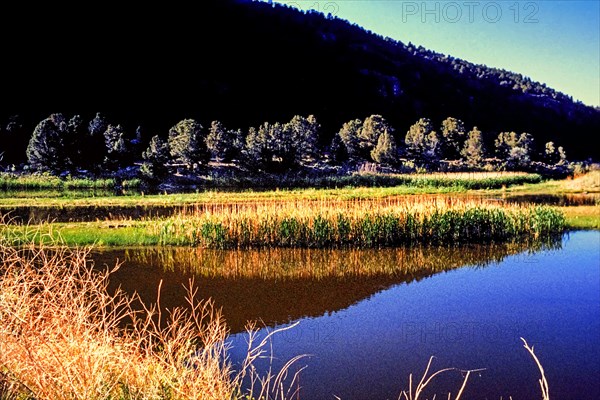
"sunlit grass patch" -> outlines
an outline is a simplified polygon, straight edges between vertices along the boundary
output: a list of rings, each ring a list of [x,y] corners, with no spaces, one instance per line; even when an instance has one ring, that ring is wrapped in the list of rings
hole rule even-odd
[[[99,272],[88,258],[90,249],[67,249],[58,242],[51,247],[40,245],[48,233],[31,233],[32,241],[18,247],[0,238],[0,397],[4,399],[238,399],[260,398],[265,400],[291,398],[295,390],[286,391],[286,384],[293,384],[294,380],[284,382],[286,368],[291,368],[289,362],[279,375],[269,370],[259,377],[253,365],[256,360],[269,354],[267,348],[273,332],[259,339],[256,335],[256,325],[249,325],[249,341],[246,360],[234,369],[227,356],[227,329],[220,312],[215,309],[210,301],[198,303],[196,290],[191,281],[187,293],[188,308],[177,308],[166,311],[159,305],[144,305],[137,295],[128,295],[120,290],[108,291],[109,276],[119,266]],[[243,383],[249,379],[257,383],[251,388],[246,388]]]

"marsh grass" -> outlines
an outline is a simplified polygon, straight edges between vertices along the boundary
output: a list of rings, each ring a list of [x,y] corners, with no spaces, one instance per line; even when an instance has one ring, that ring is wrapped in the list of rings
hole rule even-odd
[[[220,188],[233,188],[237,189],[252,188],[270,189],[277,188],[331,188],[354,187],[388,187],[401,186],[415,188],[431,188],[466,189],[498,189],[504,186],[519,185],[527,183],[540,183],[543,179],[541,175],[521,172],[462,172],[411,174],[389,173],[359,172],[342,175],[335,175],[317,174],[305,175],[294,173],[273,175],[269,174],[263,174],[256,176],[212,176],[204,183],[207,187]]]
[[[99,273],[88,259],[90,249],[47,248],[34,243],[17,248],[2,239],[0,246],[0,398],[7,399],[234,399],[242,398],[282,399],[294,392],[285,385],[291,381],[286,377],[295,359],[291,360],[281,372],[270,371],[260,377],[252,366],[257,359],[269,356],[269,338],[278,331],[271,332],[267,338],[255,343],[255,326],[251,326],[247,357],[241,369],[234,371],[227,357],[227,330],[220,312],[214,308],[210,301],[198,302],[192,281],[187,289],[188,307],[162,311],[160,301],[152,306],[143,305],[137,295],[130,296],[119,290],[108,291],[108,279],[117,267]],[[242,382],[250,378],[255,384],[250,390],[243,387]],[[292,385],[297,376],[292,376]]]
[[[560,207],[565,216],[567,226],[571,229],[600,229],[600,204],[592,206],[590,205],[574,207]]]
[[[480,200],[467,200],[456,198],[417,198],[413,199],[399,199],[347,201],[306,201],[216,205],[212,208],[205,206],[201,211],[180,213],[147,226],[162,244],[190,245],[211,248],[296,247],[315,248],[338,247],[380,247],[415,244],[473,243],[510,240],[518,238],[538,239],[562,232],[564,228],[564,215],[555,209],[544,206],[497,205]]]
[[[112,178],[98,179],[68,177],[62,178],[48,174],[38,174],[22,175],[3,173],[0,176],[0,189],[5,190],[46,190],[50,189],[59,190],[105,189],[113,189],[116,185],[116,180]],[[138,188],[142,182],[138,179],[128,179],[120,183],[123,188]]]
[[[35,181],[41,179],[31,175],[32,183],[27,185],[5,185],[0,187],[12,191],[30,189],[30,193],[20,191],[18,196],[0,196],[0,207],[17,206],[96,206],[107,207],[114,206],[189,205],[220,202],[227,203],[253,201],[283,200],[287,201],[308,200],[341,199],[345,200],[375,198],[415,194],[448,193],[458,193],[465,192],[469,189],[501,189],[513,185],[540,182],[540,176],[532,174],[505,172],[502,173],[469,173],[382,175],[362,174],[347,176],[323,178],[331,180],[331,184],[323,185],[310,181],[304,185],[285,185],[285,178],[273,177],[273,185],[264,187],[260,185],[237,186],[233,187],[220,186],[208,187],[193,193],[164,194],[130,193],[126,196],[116,196],[103,192],[85,194],[81,185],[82,195],[56,192],[51,193],[41,191],[42,187],[50,189],[53,185],[36,185]],[[139,187],[140,182],[136,180],[122,182],[123,189]],[[54,184],[54,189],[64,186],[64,182],[55,177],[47,176]],[[0,183],[10,181],[14,178],[0,175]],[[114,182],[107,180],[105,189],[114,189]],[[29,176],[18,178],[28,183]]]
[[[508,186],[539,183],[543,180],[541,176],[537,174],[522,173],[516,172],[472,172],[470,173],[439,173],[417,174],[356,174],[345,177],[335,179],[338,185],[363,186],[405,186],[421,188],[427,187],[432,188],[459,188],[465,190],[492,189],[497,189]]]

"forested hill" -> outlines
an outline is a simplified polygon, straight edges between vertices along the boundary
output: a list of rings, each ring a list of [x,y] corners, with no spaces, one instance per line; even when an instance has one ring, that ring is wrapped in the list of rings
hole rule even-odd
[[[481,66],[377,35],[345,21],[318,13],[305,13],[279,5],[272,6],[262,2],[213,0],[201,2],[200,9],[169,3],[154,7],[145,2],[133,11],[98,6],[92,11],[72,10],[50,3],[34,10],[4,10],[0,32],[3,51],[0,93],[3,99],[0,121],[4,126],[12,115],[19,114],[23,128],[29,134],[38,122],[52,112],[90,116],[100,110],[132,131],[141,124],[146,135],[164,134],[181,118],[194,118],[206,124],[217,119],[232,127],[246,129],[266,121],[285,121],[296,115],[314,114],[324,128],[324,141],[328,141],[345,121],[380,113],[394,125],[400,138],[418,118],[427,117],[439,122],[450,115],[479,127],[488,140],[502,131],[530,132],[539,144],[552,141],[568,148],[570,159],[598,157],[588,140],[600,130],[600,110],[574,102],[570,97],[515,73]]]

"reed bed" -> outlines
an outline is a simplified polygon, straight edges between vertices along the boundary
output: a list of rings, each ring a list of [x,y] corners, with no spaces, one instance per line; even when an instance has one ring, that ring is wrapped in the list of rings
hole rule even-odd
[[[267,349],[272,332],[259,340],[255,328],[251,329],[247,357],[243,364],[234,370],[227,358],[227,331],[220,313],[208,302],[195,301],[196,292],[191,282],[188,291],[188,307],[173,309],[163,313],[159,303],[153,306],[140,305],[138,296],[129,296],[121,291],[108,292],[108,279],[112,271],[97,272],[89,262],[89,249],[48,248],[32,245],[16,248],[0,240],[0,396],[3,400],[30,399],[42,400],[69,399],[93,400],[98,399],[288,399],[295,393],[291,388],[298,375],[292,375],[291,382],[285,379],[290,363],[278,375],[269,370],[260,377],[253,366],[256,360],[269,355]],[[249,390],[242,385],[249,380],[255,383]],[[285,389],[284,381],[292,385]]]
[[[364,248],[394,246],[409,244],[434,244],[473,243],[547,237],[564,231],[565,219],[561,212],[546,206],[499,205],[479,200],[468,200],[456,198],[405,199],[338,201],[333,200],[313,201],[298,201],[240,204],[221,204],[211,207],[204,205],[201,211],[181,213],[149,225],[152,235],[158,236],[159,243],[217,248],[294,247],[304,248],[353,247]]]

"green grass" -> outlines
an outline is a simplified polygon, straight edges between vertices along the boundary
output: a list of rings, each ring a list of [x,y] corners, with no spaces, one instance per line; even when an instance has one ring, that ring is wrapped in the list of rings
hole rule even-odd
[[[95,245],[99,247],[147,246],[159,245],[159,237],[150,233],[147,222],[138,221],[130,224],[100,222],[68,223],[58,223],[34,225],[13,225],[3,226],[0,232],[4,240],[16,246],[31,242],[46,245],[52,245],[56,243],[62,243],[69,246],[80,246]]]
[[[0,173],[0,190],[10,191],[31,190],[67,190],[113,189],[116,187],[116,180],[112,178],[100,179],[80,178],[76,178],[69,176],[62,178],[48,174],[31,174],[25,175],[6,173]],[[141,182],[138,178],[122,181],[121,186],[124,188],[140,188]]]
[[[93,206],[162,205],[181,205],[205,203],[235,203],[240,202],[282,200],[286,201],[297,200],[316,200],[339,199],[345,200],[379,198],[416,194],[457,194],[475,190],[488,190],[530,182],[540,182],[540,175],[511,173],[499,174],[480,173],[462,174],[391,175],[355,175],[348,177],[331,177],[326,179],[339,179],[338,188],[320,189],[311,188],[257,191],[252,190],[238,191],[224,191],[214,190],[183,194],[157,195],[136,194],[125,196],[106,196],[80,197],[74,196],[64,197],[48,196],[41,193],[30,192],[28,197],[25,192],[18,196],[0,198],[0,208],[8,208],[18,206]]]
[[[251,188],[261,188],[265,189],[280,188],[337,188],[349,186],[356,187],[377,187],[408,186],[418,188],[492,189],[510,185],[542,182],[542,177],[537,174],[514,172],[484,172],[450,173],[403,174],[391,173],[366,173],[362,172],[343,176],[331,175],[307,177],[296,174],[278,175],[263,174],[259,176],[225,177],[218,177],[212,178],[206,183],[206,187],[219,188],[232,188],[236,189]]]
[[[572,229],[593,229],[600,230],[600,204],[595,206],[562,207],[561,210],[565,215],[567,228]]]

